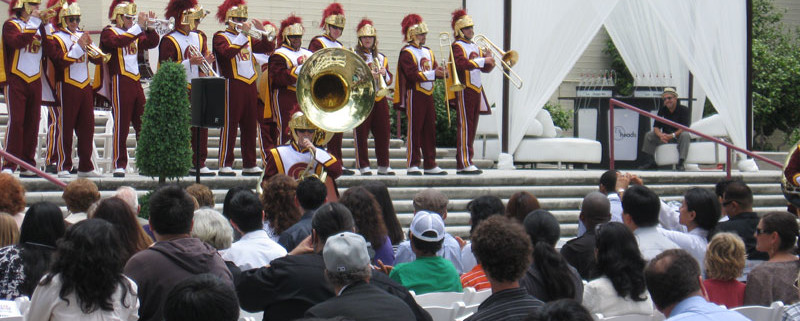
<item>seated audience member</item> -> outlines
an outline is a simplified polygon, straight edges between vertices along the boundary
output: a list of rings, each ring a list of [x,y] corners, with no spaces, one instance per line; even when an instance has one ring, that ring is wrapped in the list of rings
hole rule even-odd
[[[238,193],[245,190],[250,191],[250,187],[242,186],[236,186],[229,189],[226,193],[226,195],[223,201],[223,209],[221,214],[227,219],[230,220],[229,207],[230,209],[230,202],[233,196]],[[241,235],[238,231],[234,230],[234,241],[240,239]]]
[[[523,191],[512,194],[508,201],[505,211],[506,218],[507,217],[515,219],[521,224],[527,215],[532,212],[541,208],[539,201],[533,194]]]
[[[182,321],[186,320],[199,321],[235,321],[239,319],[239,306],[235,291],[227,284],[212,274],[198,274],[187,278],[177,284],[169,293],[165,302],[164,321]]]
[[[115,197],[100,200],[90,214],[90,218],[95,218],[102,219],[111,223],[115,226],[120,236],[124,251],[123,258],[125,262],[133,255],[151,246],[154,242],[138,223],[129,206],[122,200]]]
[[[753,195],[752,191],[744,182],[738,181],[734,181],[729,183],[725,189],[721,206],[722,211],[727,215],[729,221],[721,222],[715,227],[715,232],[730,232],[735,233],[744,241],[747,252],[747,259],[750,261],[764,261],[769,259],[767,253],[761,252],[756,249],[756,227],[759,222],[759,216],[752,210],[753,200]],[[745,274],[749,272],[746,266]]]
[[[740,314],[705,300],[701,290],[699,265],[689,253],[681,249],[669,249],[659,254],[649,262],[645,270],[645,278],[648,290],[657,309],[661,312],[670,320],[708,320],[745,321],[749,319]]]
[[[358,186],[354,186],[345,191],[339,201],[349,209],[354,219],[357,233],[363,236],[369,243],[374,253],[373,264],[377,265],[379,259],[383,264],[390,265],[394,265],[395,258],[391,243],[387,233],[380,207],[372,194],[362,187]]]
[[[299,221],[280,234],[278,243],[290,252],[307,237],[311,234],[311,221],[316,210],[326,202],[327,194],[327,190],[323,182],[316,178],[310,177],[299,182],[297,189],[297,203],[304,212]]]
[[[385,184],[379,181],[367,181],[361,186],[368,190],[376,199],[381,208],[383,219],[387,229],[388,236],[390,237],[393,248],[400,244],[405,239],[405,235],[403,231],[395,210],[387,188]]]
[[[470,223],[470,236],[480,222],[493,215],[503,215],[505,211],[505,207],[499,197],[488,195],[484,195],[471,200],[467,205],[467,210],[470,214],[469,225]],[[483,276],[482,268],[476,266],[478,265],[472,252],[471,243],[467,242],[461,249],[461,259],[462,267],[465,272],[462,276],[462,286],[464,283],[463,275],[473,274],[477,271],[477,276]],[[486,282],[484,288],[488,288],[488,282]],[[468,286],[475,287],[473,284]]]
[[[220,251],[224,260],[233,262],[242,270],[247,270],[267,265],[275,258],[282,257],[287,254],[286,250],[270,238],[263,228],[263,222],[264,214],[260,200],[252,191],[242,190],[232,196],[227,209],[231,224],[242,236],[239,240],[233,243],[229,249]]]
[[[163,309],[167,293],[179,282],[193,275],[205,273],[210,273],[220,278],[227,284],[233,286],[232,275],[215,249],[190,235],[194,210],[194,200],[180,187],[174,184],[164,186],[154,191],[149,200],[149,221],[157,241],[153,246],[136,254],[128,260],[123,273],[134,280],[138,286],[141,306],[139,310],[140,320],[163,321]]]
[[[597,225],[610,221],[610,204],[607,196],[599,192],[592,192],[583,199],[580,210],[579,221],[587,228],[587,232],[580,236],[567,242],[561,248],[560,253],[569,264],[576,268],[582,278],[586,280],[591,280],[595,275],[596,260],[595,253],[595,246],[596,240],[595,229]]]
[[[725,206],[723,205],[724,201],[724,194],[727,187],[730,183],[735,182],[742,182],[741,178],[723,178],[715,184],[715,194],[720,204],[721,210],[721,217],[720,222],[727,221],[729,219],[725,210]]]
[[[642,185],[634,185],[623,192],[622,200],[623,212],[623,222],[633,232],[636,237],[640,251],[644,259],[648,260],[660,253],[668,249],[680,248],[679,246],[664,236],[658,231],[657,226],[659,222],[659,213],[661,206],[660,198],[650,189]]]
[[[658,166],[654,158],[656,148],[661,145],[667,143],[677,143],[679,154],[679,159],[676,169],[679,171],[685,171],[684,162],[688,154],[689,148],[691,141],[691,134],[681,129],[655,120],[652,130],[646,133],[643,142],[640,156],[641,165],[637,168],[641,170],[652,169],[656,169]],[[691,114],[690,109],[683,105],[678,104],[678,94],[675,88],[669,87],[665,87],[662,96],[663,104],[659,109],[657,115],[673,122],[689,127],[691,123]]]
[[[800,321],[800,302],[798,302],[793,304],[785,306],[781,320],[782,321]],[[800,275],[799,273],[796,280],[800,280]],[[796,290],[800,291],[800,287]],[[797,281],[794,283],[797,284]]]
[[[715,303],[725,306],[729,308],[734,308],[742,305],[744,300],[745,286],[746,285],[736,279],[741,276],[745,265],[746,255],[744,244],[742,240],[736,234],[724,232],[714,236],[708,245],[705,257],[705,270],[706,277],[703,282],[709,301]]]
[[[360,235],[349,232],[343,232],[328,238],[323,249],[323,256],[325,267],[325,277],[333,287],[336,296],[329,299],[310,308],[305,314],[306,316],[327,317],[344,316],[356,321],[410,320],[414,320],[414,315],[410,308],[400,299],[374,286],[369,283],[372,273],[366,240]]]
[[[687,228],[688,233],[659,229],[660,233],[675,243],[681,248],[689,252],[699,264],[702,272],[704,269],[704,258],[709,238],[709,231],[713,231],[719,221],[720,215],[720,205],[713,192],[709,190],[700,188],[691,188],[685,193],[683,201],[679,210],[680,215],[679,220],[680,224]]]
[[[610,221],[615,222],[622,222],[622,208],[620,196],[617,192],[620,189],[624,190],[628,185],[617,187],[618,180],[617,179],[618,176],[623,176],[625,175],[615,170],[608,170],[601,175],[598,186],[598,192],[603,194],[609,202]],[[583,221],[579,220],[578,231],[578,237],[581,236],[588,231]],[[621,185],[629,181],[620,181]],[[581,271],[580,267],[578,270]]]
[[[186,187],[186,192],[196,200],[200,208],[204,207],[213,208],[215,205],[213,192],[205,185],[196,183]]]
[[[70,224],[74,224],[80,221],[87,219],[87,213],[90,206],[94,203],[100,200],[101,196],[95,183],[85,178],[78,178],[67,185],[62,194],[62,198],[70,214],[64,220]]]
[[[353,232],[355,227],[352,216],[345,206],[338,203],[328,203],[318,208],[312,220],[312,235],[297,248],[308,248],[313,253],[291,255],[274,260],[269,266],[243,272],[236,288],[242,310],[253,312],[264,311],[266,321],[294,320],[303,316],[307,309],[334,296],[335,292],[324,276],[325,265],[322,253],[325,243],[329,237],[341,232]],[[417,320],[431,320],[429,315],[422,308],[418,306],[409,292],[390,279],[382,272],[374,270],[369,284],[379,287],[385,291],[402,299],[414,312]]]
[[[233,240],[233,228],[225,217],[217,211],[211,208],[202,208],[195,211],[193,217],[193,223],[191,232],[191,236],[197,238],[213,247],[218,251],[227,249],[231,247]]]
[[[439,214],[443,222],[447,217],[447,207],[449,200],[446,196],[437,190],[429,188],[419,192],[414,196],[413,205],[415,214],[421,211],[424,211]],[[443,242],[441,248],[436,253],[437,256],[442,257],[450,261],[456,269],[457,273],[460,274],[464,272],[461,261],[461,246],[458,240],[450,234],[445,232]],[[410,238],[400,243],[397,249],[395,262],[396,264],[414,261],[416,257],[414,252],[411,247]]]
[[[0,213],[6,213],[14,218],[20,229],[25,215],[24,211],[26,207],[25,192],[24,188],[17,178],[10,174],[6,173],[0,173]]]
[[[89,219],[77,223],[68,229],[63,239],[59,241],[52,266],[49,271],[36,288],[31,298],[30,307],[26,315],[27,320],[126,320],[135,321],[139,319],[138,312],[137,285],[122,273],[125,262],[124,248],[118,236],[118,231],[111,223],[98,219]]]
[[[135,216],[138,216],[140,209],[138,198],[138,194],[136,190],[132,187],[128,186],[120,186],[116,191],[115,197],[121,199],[126,202],[131,209]]]
[[[21,296],[31,296],[38,282],[49,268],[56,245],[56,241],[65,234],[65,222],[61,211],[55,204],[44,202],[32,204],[28,210],[20,230],[19,243],[0,249],[0,299],[11,300]]]
[[[418,294],[423,294],[431,292],[461,292],[462,288],[458,273],[451,262],[435,254],[441,249],[444,240],[445,228],[443,220],[438,214],[425,211],[420,211],[415,214],[410,226],[410,241],[412,250],[417,258],[411,262],[397,264],[389,274],[390,278]]]
[[[787,305],[797,302],[799,298],[797,290],[792,287],[800,269],[800,261],[795,253],[798,237],[798,228],[797,217],[787,212],[771,212],[764,215],[758,224],[755,232],[757,241],[756,250],[769,254],[769,260],[755,267],[747,276],[744,300],[744,305],[757,305],[768,306],[775,301],[781,301]]]
[[[594,279],[584,287],[583,304],[591,313],[601,313],[605,317],[633,314],[653,315],[653,303],[648,295],[644,277],[644,268],[646,264],[640,253],[634,236],[628,228],[619,222],[611,222],[606,224],[600,225],[596,234],[597,242],[596,249],[598,278]]]
[[[540,209],[529,214],[522,223],[533,247],[533,260],[519,284],[531,295],[545,302],[553,301],[558,299],[569,298],[581,302],[583,295],[583,284],[580,276],[575,268],[569,265],[565,259],[554,249],[560,237],[560,226],[556,218],[548,211]]]
[[[591,313],[578,302],[571,299],[561,299],[555,301],[549,302],[537,312],[533,313],[526,318],[525,321],[593,321],[594,319]]]
[[[491,320],[524,320],[526,316],[542,308],[543,302],[532,296],[524,289],[520,287],[519,281],[531,261],[532,248],[527,236],[522,227],[516,222],[511,219],[501,216],[493,216],[488,218],[478,226],[472,235],[474,254],[483,267],[487,278],[491,284],[492,294],[480,304],[477,311],[466,320],[472,321]]]
[[[16,222],[12,216],[5,213],[0,213],[0,248],[4,247],[18,243],[19,239],[19,228],[16,223]]]
[[[296,204],[296,193],[298,185],[297,181],[290,177],[284,174],[277,174],[262,183],[262,193],[260,197],[265,215],[264,228],[272,240],[278,242],[280,234],[288,229],[300,220],[302,214],[299,207]]]

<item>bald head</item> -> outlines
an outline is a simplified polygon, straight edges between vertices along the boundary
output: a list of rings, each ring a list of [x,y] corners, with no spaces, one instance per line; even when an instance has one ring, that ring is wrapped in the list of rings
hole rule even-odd
[[[592,192],[584,197],[581,206],[580,219],[584,224],[588,230],[593,230],[596,225],[607,222],[609,221],[611,216],[610,211],[610,204],[606,195],[599,192]]]

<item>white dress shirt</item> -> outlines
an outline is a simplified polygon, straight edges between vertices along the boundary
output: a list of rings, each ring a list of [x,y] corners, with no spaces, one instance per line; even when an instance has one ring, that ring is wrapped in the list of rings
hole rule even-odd
[[[643,301],[635,301],[629,296],[623,298],[616,292],[610,279],[605,275],[590,282],[584,286],[583,298],[582,305],[588,309],[593,314],[600,313],[605,317],[610,317],[631,314],[653,315],[654,310],[654,306],[647,290],[641,295],[647,298]]]
[[[263,228],[244,234],[238,241],[233,243],[230,248],[223,251],[220,251],[224,260],[233,262],[243,271],[268,265],[273,259],[285,256],[287,252],[283,247],[271,239]]]
[[[639,227],[633,232],[636,237],[641,254],[644,259],[648,261],[665,250],[680,248],[678,245],[661,234],[656,227]]]
[[[704,259],[708,243],[707,236],[709,232],[704,229],[698,227],[687,233],[667,230],[659,228],[658,231],[664,236],[692,255],[699,264],[701,273],[704,273]]]

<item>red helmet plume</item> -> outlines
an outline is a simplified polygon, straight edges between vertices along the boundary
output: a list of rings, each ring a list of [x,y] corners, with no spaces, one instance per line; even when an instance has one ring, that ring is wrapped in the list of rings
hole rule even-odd
[[[262,20],[262,26],[271,25],[277,29],[277,25],[276,27],[275,24],[267,20]]]
[[[320,28],[324,27],[326,18],[332,15],[344,15],[344,11],[341,5],[342,4],[336,3],[334,2],[329,5],[323,12],[322,18],[319,26]]]
[[[283,40],[283,36],[284,30],[285,28],[294,24],[298,23],[302,24],[302,18],[299,17],[293,14],[281,21],[280,25],[280,29],[277,37],[280,44]]]
[[[219,7],[218,5],[218,10],[216,14],[216,16],[220,23],[225,23],[227,13],[229,9],[235,6],[243,5],[244,4],[244,0],[225,0]]]
[[[134,3],[134,1],[132,0],[113,0],[109,8],[108,18],[111,19],[113,18],[112,13],[113,15],[114,9],[115,7],[121,3],[124,2]]]
[[[19,0],[12,0],[9,2],[8,9],[9,16],[13,16],[14,14],[14,9],[13,9],[17,4],[18,1],[21,1]]]
[[[466,10],[462,9],[459,9],[452,12],[451,27],[451,28],[455,28],[455,24],[458,19],[466,15],[468,15],[467,14]]]
[[[356,31],[361,30],[361,28],[365,26],[366,25],[374,25],[373,21],[367,18],[363,18],[359,23],[356,28]]]
[[[165,16],[167,19],[171,18],[175,19],[176,23],[181,20],[181,15],[183,11],[195,7],[197,4],[197,0],[170,0],[165,10]]]
[[[408,29],[412,26],[413,26],[422,22],[422,17],[417,14],[410,14],[403,18],[403,19],[401,23],[402,29],[402,34],[405,36],[407,33]]]
[[[55,25],[57,24],[59,19],[58,17],[62,7],[58,7],[54,9],[55,12],[53,16],[50,20],[49,22]],[[60,1],[58,0],[48,0],[46,5],[48,9],[49,8],[55,5]],[[73,3],[77,1],[75,0],[68,0],[64,2],[68,5]]]

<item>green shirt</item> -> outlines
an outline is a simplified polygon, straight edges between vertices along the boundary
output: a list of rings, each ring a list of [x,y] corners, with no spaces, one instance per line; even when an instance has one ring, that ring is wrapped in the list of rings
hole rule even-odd
[[[458,273],[453,265],[450,261],[438,256],[430,257],[417,257],[415,261],[399,264],[394,267],[390,273],[390,278],[418,294],[422,294],[432,292],[462,292],[462,287]]]

